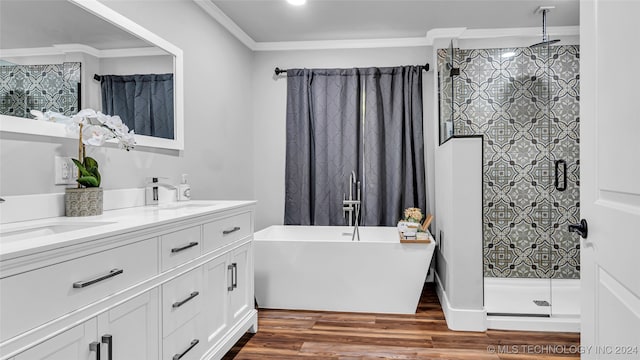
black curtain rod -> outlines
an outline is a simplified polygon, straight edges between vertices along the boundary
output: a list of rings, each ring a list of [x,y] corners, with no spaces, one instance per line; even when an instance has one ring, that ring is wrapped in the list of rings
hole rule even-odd
[[[101,81],[101,76],[96,74],[94,74],[93,79],[96,81]]]
[[[277,66],[274,70],[276,76],[277,76],[283,73],[287,73],[287,70],[285,69],[281,69],[278,67]],[[429,63],[424,64],[426,65],[418,65],[425,71],[429,71],[430,67]]]

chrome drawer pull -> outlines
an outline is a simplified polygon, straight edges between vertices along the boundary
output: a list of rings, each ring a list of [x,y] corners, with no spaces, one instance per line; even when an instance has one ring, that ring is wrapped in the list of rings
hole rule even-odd
[[[95,360],[100,360],[100,343],[98,342],[93,342],[89,344],[90,352],[95,352],[96,354],[95,356]]]
[[[172,248],[171,251],[171,253],[175,253],[180,252],[182,251],[198,245],[200,243],[196,242],[190,242],[190,243],[184,246],[176,248]]]
[[[237,288],[237,263],[233,263],[231,264],[233,268],[232,275],[232,287],[233,289]]]
[[[194,347],[199,343],[199,340],[197,339],[193,339],[195,340],[191,341],[190,345],[186,350],[179,354],[175,354],[172,359],[173,360],[178,360],[182,358],[185,355]]]
[[[116,276],[123,273],[123,269],[112,269],[108,274],[100,276],[94,279],[86,281],[82,281],[73,283],[73,288],[83,288],[94,284],[99,282]]]
[[[227,235],[240,230],[241,228],[236,226],[231,229],[227,230],[223,230],[223,235]]]
[[[102,343],[107,344],[107,360],[112,360],[113,358],[113,342],[112,335],[107,334],[102,336],[101,341]]]
[[[230,265],[228,265],[228,271],[230,271],[231,277],[231,285],[226,289],[229,291],[233,291],[234,287],[233,280],[234,282],[234,265],[232,264]]]
[[[199,293],[198,291],[194,291],[185,299],[181,301],[173,303],[172,306],[172,308],[178,308],[180,307],[197,296],[199,295]]]

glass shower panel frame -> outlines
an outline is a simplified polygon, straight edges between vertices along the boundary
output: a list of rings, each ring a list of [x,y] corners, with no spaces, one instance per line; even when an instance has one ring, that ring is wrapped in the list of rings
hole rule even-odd
[[[461,64],[467,63],[475,74],[469,78],[461,80],[470,94],[466,113],[457,124],[463,134],[483,133],[485,137],[484,182],[485,306],[489,315],[518,315],[551,316],[551,247],[550,230],[552,209],[550,191],[552,170],[548,144],[550,139],[549,104],[550,99],[548,61],[549,48],[537,48],[477,49],[469,50],[466,60],[459,59]]]
[[[440,121],[441,141],[447,132],[443,120],[452,116],[454,136],[483,135],[483,247],[485,284],[485,307],[489,314],[549,316],[553,313],[554,295],[560,314],[573,314],[579,306],[573,304],[578,284],[568,284],[571,289],[565,287],[566,282],[579,280],[579,239],[567,231],[567,225],[579,221],[579,47],[575,45],[561,45],[497,49],[440,49],[438,53],[441,117]],[[451,77],[449,70],[452,66],[460,69],[459,75]],[[447,61],[447,54],[454,54],[452,61]]]

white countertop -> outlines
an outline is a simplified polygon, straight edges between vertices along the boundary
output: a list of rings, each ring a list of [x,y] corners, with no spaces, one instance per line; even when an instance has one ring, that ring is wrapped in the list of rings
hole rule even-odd
[[[0,234],[8,234],[5,236],[0,235],[0,262],[93,240],[158,226],[201,216],[250,205],[254,205],[256,201],[214,201],[192,200],[187,202],[180,202],[157,206],[145,206],[106,211],[102,215],[83,217],[59,217],[17,222],[0,225]],[[52,234],[29,233],[29,237],[11,235],[10,233],[16,234],[23,230],[35,229],[53,226],[61,228],[67,226],[72,227],[85,225],[96,225]]]

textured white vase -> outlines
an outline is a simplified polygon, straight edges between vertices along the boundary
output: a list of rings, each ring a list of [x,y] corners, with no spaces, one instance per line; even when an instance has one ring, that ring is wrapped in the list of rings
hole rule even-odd
[[[90,216],[101,215],[103,211],[103,189],[98,187],[99,188],[65,188],[65,215],[71,217]]]

